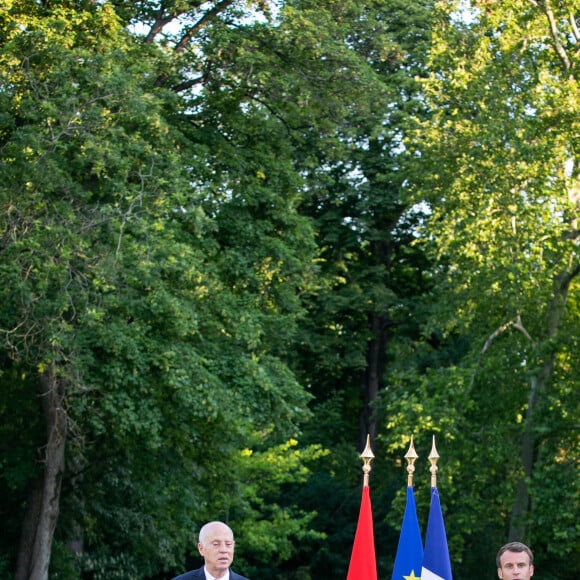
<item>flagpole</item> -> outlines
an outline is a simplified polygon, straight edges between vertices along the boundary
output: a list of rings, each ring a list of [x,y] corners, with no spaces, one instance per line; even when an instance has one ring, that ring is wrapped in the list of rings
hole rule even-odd
[[[409,448],[405,456],[407,463],[407,479],[406,502],[402,525],[392,574],[392,580],[419,580],[420,576],[423,558],[423,544],[416,509],[413,487],[413,480],[415,465],[418,455],[414,447],[414,439],[412,435]]]
[[[414,464],[418,456],[414,447],[413,435],[411,435],[411,439],[409,448],[407,452],[404,456],[407,461],[407,469],[406,467],[408,473],[407,484],[408,487],[413,487],[413,479],[415,468]]]
[[[371,462],[375,457],[372,451],[370,444],[370,435],[367,435],[366,445],[363,451],[360,456],[363,461],[363,471],[364,475],[363,480],[363,487],[369,487],[369,477],[371,469]]]
[[[430,470],[431,476],[431,488],[437,488],[437,470],[438,472],[437,462],[440,456],[437,451],[435,444],[435,435],[433,435],[432,444],[432,448],[430,454],[428,458],[431,464]]]
[[[347,580],[377,580],[377,573],[372,512],[370,496],[369,477],[371,469],[371,462],[374,458],[370,443],[370,435],[367,435],[366,445],[360,456],[363,461],[363,471],[364,475],[361,502],[358,520],[349,567],[347,574]]]
[[[433,436],[433,442],[431,451],[429,455],[431,478],[431,502],[428,520],[424,551],[423,565],[421,571],[421,580],[452,580],[452,575],[451,564],[443,516],[437,485],[437,462],[439,458],[435,444],[435,436]]]

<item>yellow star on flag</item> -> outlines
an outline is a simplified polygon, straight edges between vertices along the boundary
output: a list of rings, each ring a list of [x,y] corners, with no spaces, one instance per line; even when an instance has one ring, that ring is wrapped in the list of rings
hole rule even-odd
[[[420,577],[415,576],[414,571],[415,570],[412,570],[410,575],[408,576],[404,576],[402,577],[406,580],[420,580]]]

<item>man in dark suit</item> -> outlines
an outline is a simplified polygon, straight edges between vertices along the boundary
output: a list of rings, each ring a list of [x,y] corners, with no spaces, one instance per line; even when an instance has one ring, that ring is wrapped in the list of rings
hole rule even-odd
[[[205,524],[201,529],[199,535],[198,551],[204,559],[205,565],[197,570],[192,570],[174,578],[173,580],[248,580],[248,579],[234,572],[230,567],[233,561],[235,543],[232,530],[226,524],[216,521]]]

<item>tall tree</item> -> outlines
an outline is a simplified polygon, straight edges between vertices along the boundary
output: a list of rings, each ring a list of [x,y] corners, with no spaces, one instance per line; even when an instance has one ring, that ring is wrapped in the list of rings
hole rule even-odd
[[[305,327],[303,354],[308,363],[304,368],[305,378],[324,402],[331,393],[347,393],[346,398],[357,403],[360,414],[357,437],[361,450],[368,433],[374,438],[377,432],[377,419],[374,409],[379,391],[384,387],[387,344],[395,326],[394,313],[408,287],[403,288],[410,241],[410,221],[406,222],[404,216],[409,203],[403,141],[411,116],[423,110],[417,78],[423,74],[433,15],[431,2],[411,2],[404,5],[399,2],[382,1],[366,3],[347,3],[331,6],[339,40],[350,48],[360,63],[356,81],[367,79],[363,86],[366,94],[355,93],[348,115],[331,140],[321,144],[309,173],[309,191],[302,210],[315,219],[321,251],[320,267],[329,285],[309,302],[311,316]],[[316,27],[319,17],[316,7],[308,6],[308,14]],[[422,292],[419,286],[410,291]]]
[[[280,165],[261,153],[252,139],[261,131],[275,147],[279,142],[263,114],[245,115],[236,90],[221,96],[216,76],[201,115],[192,114],[196,94],[182,100],[173,82],[180,63],[181,83],[204,58],[169,45],[150,43],[127,31],[109,3],[10,3],[2,9],[2,189],[2,313],[4,377],[17,377],[3,402],[8,406],[35,383],[45,416],[27,416],[30,424],[46,424],[46,436],[38,428],[28,446],[40,449],[37,466],[24,476],[33,483],[28,494],[16,578],[47,578],[55,533],[82,555],[92,551],[92,573],[102,574],[122,556],[126,568],[144,577],[176,563],[191,545],[191,529],[211,511],[227,509],[223,501],[205,501],[207,488],[228,489],[236,471],[228,470],[255,431],[265,448],[291,435],[305,415],[308,397],[281,359],[300,308],[296,299],[311,257],[311,229],[294,212],[295,175],[283,147]],[[199,17],[216,21],[226,2]],[[216,43],[228,28],[214,21]],[[122,12],[127,25],[141,14]],[[278,534],[296,534],[296,527],[289,526]],[[240,11],[228,15],[237,23]],[[14,476],[9,485],[22,485]]]
[[[410,213],[408,162],[403,143],[411,118],[424,112],[418,77],[425,74],[424,60],[428,52],[431,27],[436,13],[431,2],[382,2],[329,4],[330,17],[320,11],[320,3],[299,2],[301,19],[307,17],[308,29],[331,31],[333,54],[321,53],[325,60],[337,59],[347,46],[349,61],[358,62],[352,81],[341,79],[339,66],[334,76],[345,85],[340,93],[349,105],[344,122],[334,130],[327,129],[318,143],[311,136],[307,190],[300,210],[313,218],[320,250],[320,286],[307,301],[308,316],[300,326],[296,371],[315,395],[314,409],[316,420],[306,434],[334,450],[301,495],[307,505],[323,503],[315,523],[329,534],[324,544],[311,551],[309,570],[315,575],[339,576],[348,566],[345,547],[351,543],[357,507],[354,491],[359,473],[355,449],[362,451],[367,434],[374,439],[380,432],[378,394],[386,388],[385,371],[392,362],[388,357],[388,347],[395,334],[409,332],[409,325],[401,313],[412,299],[426,291],[427,283],[421,272],[426,264],[420,248],[413,247],[415,222],[420,215]],[[375,505],[386,507],[396,473],[380,462],[376,467]],[[381,536],[385,539],[378,550],[380,572],[387,573],[389,564],[388,543],[380,507],[376,513]]]
[[[430,324],[423,325],[422,372],[421,406],[433,410],[432,397],[447,408],[437,412],[439,430],[445,425],[451,441],[468,425],[477,435],[477,445],[464,445],[462,454],[474,454],[470,472],[477,468],[490,500],[498,503],[505,517],[487,522],[497,543],[509,538],[533,542],[545,560],[572,553],[576,533],[568,508],[547,517],[540,500],[567,498],[568,505],[575,505],[576,485],[574,451],[579,444],[572,417],[578,412],[577,369],[570,356],[577,346],[578,252],[578,151],[577,6],[571,3],[513,1],[497,3],[473,2],[452,14],[451,26],[438,29],[430,64],[432,77],[424,84],[433,121],[420,123],[416,137],[407,143],[418,161],[415,181],[419,199],[429,202],[431,215],[423,234],[426,245],[431,245],[440,264],[440,280]],[[448,361],[449,369],[436,369],[433,348],[450,350],[461,336],[464,348]],[[572,483],[564,488],[539,483],[544,473],[557,467]],[[546,529],[567,539],[557,546],[547,538]],[[502,475],[502,484],[486,481],[490,471]],[[458,501],[475,515],[482,505],[467,508],[468,499],[458,497]],[[551,571],[558,578],[574,577],[575,571]],[[489,453],[477,455],[483,441],[489,442]],[[459,551],[461,543],[475,544],[465,537],[456,539]],[[392,409],[404,405],[391,401]]]

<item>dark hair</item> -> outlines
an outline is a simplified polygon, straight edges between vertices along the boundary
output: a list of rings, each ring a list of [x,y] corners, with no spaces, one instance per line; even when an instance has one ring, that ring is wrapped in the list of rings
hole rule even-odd
[[[528,554],[530,562],[530,565],[533,565],[534,558],[532,552],[530,548],[524,544],[520,542],[511,542],[501,547],[497,554],[496,559],[497,569],[501,568],[501,564],[500,560],[502,555],[507,551],[514,552],[524,552]]]

